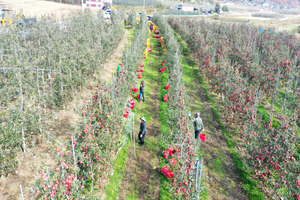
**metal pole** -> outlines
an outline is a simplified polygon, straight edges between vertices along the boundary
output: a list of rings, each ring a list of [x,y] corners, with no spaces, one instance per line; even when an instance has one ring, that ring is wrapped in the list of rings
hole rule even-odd
[[[75,170],[76,164],[75,154],[74,145],[73,138],[71,135],[72,145],[73,156],[74,164],[74,170]],[[75,177],[77,181],[77,177],[76,170],[75,172]]]
[[[258,92],[259,88],[257,88],[256,93],[256,94],[253,107],[251,118],[252,121],[253,119],[254,111],[256,103]],[[251,133],[251,127],[252,123],[250,123],[249,132],[249,136]]]
[[[197,185],[198,181],[197,183],[198,173],[198,166],[199,160],[197,160],[196,169],[196,184],[195,189],[197,190]],[[195,193],[195,199],[196,197],[197,192],[196,190]]]
[[[201,166],[200,171],[199,185],[198,188],[199,186],[199,190],[202,188],[200,187],[201,185],[201,181],[202,171],[203,157],[201,160],[201,164],[200,168]],[[200,191],[199,191],[198,192],[198,198],[199,200]]]
[[[276,95],[278,85],[280,74],[280,66],[278,69],[277,81],[276,86],[274,93],[273,101],[272,104],[271,111],[272,111],[274,106]]]
[[[23,0],[22,0],[22,4],[23,12],[23,16],[25,19],[25,13],[24,4]]]
[[[22,187],[22,185],[20,185],[21,194],[22,196],[22,200],[24,200],[23,192]]]
[[[91,165],[91,169],[92,183],[91,188],[90,195],[92,195],[93,189],[93,174],[92,163]]]
[[[131,112],[130,115],[130,122],[128,122],[129,126],[128,127],[130,134],[130,141],[133,141],[133,126],[132,128],[133,124],[132,126],[134,118],[133,117],[133,112]],[[126,105],[125,106],[126,108]]]
[[[82,1],[82,12],[84,12],[83,1],[83,0]]]
[[[134,156],[136,156],[135,147],[135,141],[134,128],[134,112],[133,114],[133,121],[132,130],[134,142]]]

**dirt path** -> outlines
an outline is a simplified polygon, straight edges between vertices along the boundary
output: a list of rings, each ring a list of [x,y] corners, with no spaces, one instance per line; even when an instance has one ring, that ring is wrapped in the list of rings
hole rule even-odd
[[[128,149],[128,158],[124,172],[124,177],[120,185],[120,189],[118,197],[119,200],[128,199],[132,200],[135,199],[159,199],[160,185],[159,174],[160,176],[159,166],[160,146],[157,137],[160,133],[160,109],[159,105],[160,99],[160,84],[159,63],[161,59],[159,52],[160,48],[157,41],[152,38],[151,40],[152,48],[152,54],[148,57],[145,61],[145,71],[142,75],[142,80],[145,80],[146,88],[145,97],[146,99],[144,103],[142,101],[136,105],[135,111],[135,132],[136,142],[138,142],[137,134],[138,134],[140,123],[139,117],[145,116],[147,125],[147,132],[145,138],[145,146],[140,147],[138,143],[136,145],[136,156],[134,156],[134,148],[132,144]],[[151,60],[151,64],[149,67],[149,57]]]
[[[111,58],[107,60],[105,64],[103,69],[100,74],[101,78],[101,80],[105,81],[106,80],[108,81],[112,79],[113,73],[116,73],[117,68],[122,58],[123,52],[128,42],[128,31],[126,30],[121,42],[120,42],[118,47],[117,48],[111,56]]]
[[[35,148],[29,149],[27,150],[35,154],[29,153],[23,154],[22,152],[18,157],[20,160],[15,174],[11,174],[7,177],[0,178],[0,200],[17,200],[21,199],[20,185],[22,185],[25,199],[30,199],[29,193],[27,187],[34,184],[37,177],[35,177],[37,174],[35,168],[41,165],[54,166],[57,161],[50,157],[51,145],[53,144],[45,138],[42,138],[39,144],[36,144]],[[54,116],[58,120],[52,124],[50,130],[45,134],[50,134],[55,137],[56,142],[55,146],[61,147],[60,149],[64,150],[65,143],[70,139],[70,133],[73,129],[72,125],[77,123],[79,119],[79,115],[76,111],[77,106],[83,104],[82,96],[88,96],[89,90],[85,90],[83,86],[82,91],[78,93],[77,97],[66,105],[66,110],[59,110]],[[105,71],[101,70],[99,74],[94,76],[92,80],[86,82],[86,86],[97,82],[101,77],[101,80],[110,80],[113,71],[116,71],[118,65],[122,57],[122,53],[128,42],[128,31],[126,30],[123,38],[116,50],[112,55],[110,60],[109,58],[104,65]]]
[[[208,191],[208,199],[232,200],[234,199],[245,200],[249,199],[245,191],[242,186],[242,182],[231,155],[230,154],[227,144],[217,121],[212,111],[211,106],[201,86],[196,73],[188,57],[184,52],[182,61],[184,73],[184,80],[186,87],[188,90],[189,101],[192,113],[199,112],[203,121],[205,129],[205,133],[207,136],[205,142],[201,142],[202,148],[201,148],[205,153],[203,158],[204,164],[204,178],[206,183],[206,187]]]

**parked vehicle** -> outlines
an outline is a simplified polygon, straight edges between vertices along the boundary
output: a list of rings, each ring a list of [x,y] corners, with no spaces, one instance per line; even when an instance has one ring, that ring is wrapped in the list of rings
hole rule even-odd
[[[31,25],[29,24],[36,23],[37,22],[36,18],[24,18],[20,23],[19,21],[19,25],[24,26]]]
[[[111,18],[111,13],[106,11],[104,14],[104,18],[108,20],[112,19]]]
[[[191,5],[179,5],[178,8],[179,11],[183,11],[192,12],[194,11],[194,7]]]

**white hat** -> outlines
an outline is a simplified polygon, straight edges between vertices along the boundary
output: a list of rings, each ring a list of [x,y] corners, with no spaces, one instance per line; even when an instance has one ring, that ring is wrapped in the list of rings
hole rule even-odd
[[[146,122],[145,117],[141,117],[140,119]]]

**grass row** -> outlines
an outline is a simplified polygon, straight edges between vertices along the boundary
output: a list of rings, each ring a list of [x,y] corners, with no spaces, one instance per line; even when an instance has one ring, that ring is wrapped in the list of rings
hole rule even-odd
[[[165,71],[161,73],[160,82],[161,85],[160,90],[160,116],[161,132],[168,131],[171,129],[167,126],[166,120],[167,116],[167,111],[168,103],[163,101],[163,98],[166,93],[167,95],[167,90],[165,90],[165,85],[169,84],[168,83],[168,75],[167,71]],[[171,196],[169,189],[170,184],[168,179],[162,174],[160,176],[160,198],[161,200],[165,200],[170,199],[170,194]],[[166,160],[161,156],[160,157],[160,169],[167,164]],[[162,62],[165,58],[165,56],[163,56],[163,47],[160,47],[160,45],[157,40],[158,48],[160,48],[161,60]],[[163,143],[160,143],[161,149],[167,149],[167,145],[166,147]]]
[[[130,145],[131,145],[129,137],[128,137],[126,145],[122,148],[117,156],[117,158],[115,161],[115,165],[114,172],[112,176],[110,176],[109,184],[106,188],[106,195],[107,193],[106,199],[112,200],[117,199],[119,190],[120,188],[120,183],[123,178],[124,174],[123,172],[126,165],[124,164],[127,162],[128,158],[128,154],[127,152]]]
[[[135,119],[137,119],[143,115],[146,119],[147,123],[148,123],[155,119],[153,118],[153,114],[149,108],[150,105],[147,102],[155,92],[155,87],[159,83],[158,73],[152,66],[156,65],[157,60],[157,56],[153,55],[159,50],[155,49],[155,45],[159,45],[156,40],[153,45],[153,49],[152,53],[149,53],[146,59],[143,61],[145,65],[144,70],[146,70],[142,74],[142,79],[138,81],[144,80],[146,85],[145,94],[145,103],[138,103],[136,98],[137,94],[136,92],[132,97],[137,103],[134,109]],[[128,144],[120,152],[117,159],[118,160],[117,165],[122,165],[122,167],[117,167],[110,181],[110,187],[107,187],[106,193],[107,195],[107,199],[116,199],[119,195],[120,183],[126,176],[126,162],[130,162],[130,158],[128,158],[128,148],[132,148],[133,144],[132,142],[128,142]],[[131,182],[129,186],[129,191],[126,191],[126,195],[121,198],[132,200],[139,199],[139,192],[136,186],[138,184],[144,184],[139,182],[138,178],[138,174],[143,172],[139,172],[132,177],[131,178]],[[145,142],[145,146],[140,147],[136,143],[136,156],[139,156],[140,153],[139,148],[147,148],[151,154],[156,154],[157,148],[161,148],[159,146],[158,138],[152,137],[146,135]],[[153,187],[153,183],[150,179],[147,186],[150,192]],[[152,194],[148,193],[143,195],[146,200]],[[140,168],[139,164],[136,168]],[[149,38],[152,36],[150,34]],[[137,132],[135,130],[135,135]]]
[[[194,86],[188,84],[191,83],[195,82],[194,71],[194,67],[189,65],[189,58],[182,55],[181,56],[181,63],[183,71],[183,80],[185,84],[186,90],[192,92],[198,89]],[[201,186],[202,190],[200,192],[199,196],[199,200],[208,200],[208,192],[206,187],[205,186],[204,172],[202,172],[201,177]],[[190,102],[190,106],[189,104],[187,110],[192,111],[192,110],[193,107],[191,103],[193,102],[195,104],[193,105],[197,107],[197,110],[203,110],[203,105],[199,103],[191,101]],[[197,155],[200,161],[202,159],[205,153],[205,150],[202,148],[200,148],[197,153]],[[220,176],[225,176],[222,174],[220,174]],[[217,164],[217,162],[215,166],[219,166]],[[192,97],[194,98],[196,98],[197,97]],[[190,96],[191,99],[192,96]],[[203,168],[205,167],[203,166],[202,166]]]
[[[193,67],[198,77],[200,83],[205,93],[205,94],[211,105],[212,110],[215,116],[217,121],[219,124],[226,141],[229,148],[229,151],[232,156],[243,183],[243,187],[247,193],[250,199],[257,200],[261,200],[266,199],[263,192],[257,187],[257,181],[251,179],[251,175],[245,168],[243,162],[238,153],[232,140],[228,139],[232,137],[229,134],[225,129],[225,127],[221,120],[220,114],[219,113],[215,102],[211,97],[208,90],[208,86],[204,81],[199,72],[199,70],[197,66],[193,61],[188,50],[188,49],[183,42],[179,36],[175,33],[175,35],[178,40],[183,47],[192,64]]]
[[[167,95],[167,90],[164,88],[167,83],[168,85],[168,73],[166,72],[162,72],[161,75],[160,79],[161,83],[160,92],[160,114],[161,132],[168,131],[170,130],[166,123],[168,103],[163,101],[163,98],[166,93]],[[161,175],[160,178],[160,199],[164,200],[169,199],[171,194],[169,191],[170,182],[169,181],[164,175]],[[193,68],[189,66],[187,62],[182,55],[181,57],[183,69],[185,75],[183,79],[186,82],[192,81],[191,80],[193,76]],[[208,199],[208,194],[206,188],[202,191],[202,192],[199,198],[204,200]],[[161,156],[160,159],[160,168],[161,168],[167,164],[166,160]],[[166,149],[168,147],[161,143],[161,147],[162,149]],[[203,179],[202,178],[201,185],[205,185],[205,180]],[[203,154],[199,149],[198,155],[202,155]],[[161,55],[163,55],[163,48],[161,48]],[[162,56],[162,60],[166,57]],[[192,88],[187,88],[188,91]]]
[[[115,161],[115,166],[114,170],[113,175],[110,176],[109,183],[106,187],[105,190],[106,195],[106,199],[110,200],[114,200],[117,199],[119,192],[120,187],[120,183],[124,176],[125,163],[127,162],[128,158],[128,148],[133,145],[130,142],[130,140],[129,135],[126,142],[126,144],[119,152]],[[127,36],[128,40],[127,48],[129,48],[131,43],[135,36],[135,32],[138,28],[138,27],[135,29],[129,29],[128,32]]]

